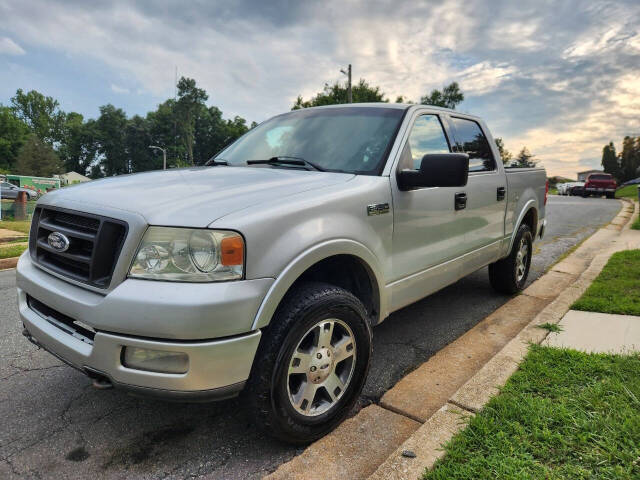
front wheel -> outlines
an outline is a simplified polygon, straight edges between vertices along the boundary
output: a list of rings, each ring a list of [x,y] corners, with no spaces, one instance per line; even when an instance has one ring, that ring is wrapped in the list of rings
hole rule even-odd
[[[524,224],[519,227],[509,256],[499,261],[489,265],[489,276],[492,287],[497,291],[501,293],[513,294],[522,290],[526,282],[530,268],[532,253],[533,239],[531,230],[529,226]]]
[[[343,288],[316,282],[302,285],[288,295],[279,308],[264,335],[254,361],[252,372],[243,395],[249,404],[249,411],[260,428],[280,439],[295,444],[305,444],[320,438],[337,426],[348,414],[360,394],[368,372],[371,349],[371,331],[364,306],[357,298]]]

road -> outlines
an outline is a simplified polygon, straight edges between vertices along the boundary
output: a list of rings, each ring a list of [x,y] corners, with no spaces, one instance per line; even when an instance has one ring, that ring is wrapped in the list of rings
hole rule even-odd
[[[302,450],[275,441],[255,431],[245,418],[239,400],[208,404],[176,404],[136,398],[114,390],[96,391],[82,374],[63,364],[42,350],[38,351],[22,337],[15,306],[15,271],[0,272],[0,419],[0,478],[126,478],[191,478],[206,474],[208,478],[249,479],[260,478]],[[374,350],[372,367],[359,406],[376,401],[405,374],[472,327],[510,298],[492,291],[485,268],[424,300],[395,313],[374,331]],[[548,207],[548,229],[544,240],[536,243],[536,254],[533,259],[530,281],[538,277],[566,251],[612,219],[621,207],[619,201],[550,196]]]

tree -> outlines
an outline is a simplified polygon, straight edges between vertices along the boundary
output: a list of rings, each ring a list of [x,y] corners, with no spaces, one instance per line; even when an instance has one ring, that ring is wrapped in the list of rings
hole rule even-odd
[[[17,117],[9,107],[0,106],[0,169],[10,172],[14,166],[20,150],[27,140],[29,133],[29,127],[22,120]]]
[[[15,96],[11,98],[12,109],[18,118],[22,120],[30,127],[32,132],[36,135],[43,141],[52,145],[60,139],[65,118],[65,114],[59,108],[59,103],[51,97],[42,94],[34,90],[24,93],[22,89],[18,89]]]
[[[58,149],[58,154],[63,164],[64,170],[66,172],[74,171],[83,175],[86,175],[89,168],[96,161],[100,145],[98,139],[96,123],[93,119],[85,122],[82,115],[75,112],[66,114],[60,142]]]
[[[515,158],[511,165],[517,168],[526,168],[535,167],[538,161],[534,160],[535,156],[530,153],[526,146],[522,148],[522,149]]]
[[[125,132],[127,125],[127,120],[125,112],[121,109],[117,108],[110,104],[100,107],[100,116],[96,122],[97,138],[99,142],[99,146],[98,153],[104,157],[101,162],[104,175],[109,176],[127,173],[131,173],[131,165],[126,151]]]
[[[51,146],[43,141],[36,134],[31,134],[21,149],[17,159],[15,169],[17,174],[44,177],[49,177],[60,172],[60,161],[58,157]]]
[[[620,156],[620,178],[619,180],[623,182],[638,177],[638,169],[640,166],[640,137],[636,138],[630,136],[626,136],[623,140],[623,147]]]
[[[397,96],[394,103],[400,103],[409,104],[413,104],[414,102],[403,96],[405,95],[400,95],[398,96]]]
[[[443,88],[442,91],[436,89],[432,90],[430,94],[422,97],[420,101],[421,104],[430,105],[453,109],[464,100],[464,93],[461,91],[457,82],[453,82]]]
[[[602,165],[604,172],[609,173],[615,177],[619,179],[620,171],[619,173],[620,168],[614,144],[611,142],[603,147],[602,160]]]
[[[336,82],[333,85],[325,84],[323,91],[318,93],[309,100],[304,100],[302,96],[298,96],[291,110],[325,105],[342,104],[347,103],[347,85]],[[352,87],[352,95],[353,103],[380,102],[388,102],[384,94],[378,86],[370,86],[363,78],[358,83]]]
[[[158,105],[156,110],[148,113],[146,119],[149,126],[152,139],[150,143],[167,149],[167,162],[168,166],[177,166],[177,159],[185,158],[185,149],[180,139],[178,132],[177,118],[175,112],[176,105],[174,99],[170,99]]]
[[[149,146],[153,144],[149,123],[146,118],[136,115],[128,120],[124,134],[125,148],[129,166],[132,173],[158,169],[162,169],[163,163],[161,152],[152,151]]]
[[[504,146],[504,144],[502,138],[496,136],[495,141],[496,145],[499,151],[503,164],[506,165],[510,163],[513,157],[512,153],[507,150]]]
[[[204,90],[197,87],[194,79],[183,77],[177,83],[178,95],[175,111],[178,121],[178,125],[181,139],[186,151],[186,160],[188,164],[193,165],[194,161],[193,150],[194,152],[195,133],[196,119],[206,108],[205,102],[208,98],[208,94]]]

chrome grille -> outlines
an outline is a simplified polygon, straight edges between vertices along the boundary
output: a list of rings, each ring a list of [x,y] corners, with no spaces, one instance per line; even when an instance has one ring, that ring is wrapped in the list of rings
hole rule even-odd
[[[33,215],[29,244],[30,253],[34,262],[59,274],[95,287],[104,288],[108,287],[128,229],[126,222],[106,217],[46,206],[36,208]],[[69,239],[69,245],[66,251],[57,250],[48,244],[48,236],[56,231]]]

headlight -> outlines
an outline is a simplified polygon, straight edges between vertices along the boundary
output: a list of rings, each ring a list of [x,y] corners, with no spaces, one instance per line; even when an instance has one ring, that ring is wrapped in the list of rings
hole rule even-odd
[[[209,282],[241,279],[243,275],[244,253],[244,242],[241,236],[235,232],[214,230],[162,227],[150,227],[145,234],[137,252],[129,273],[129,277],[162,280],[168,280],[188,282]]]

